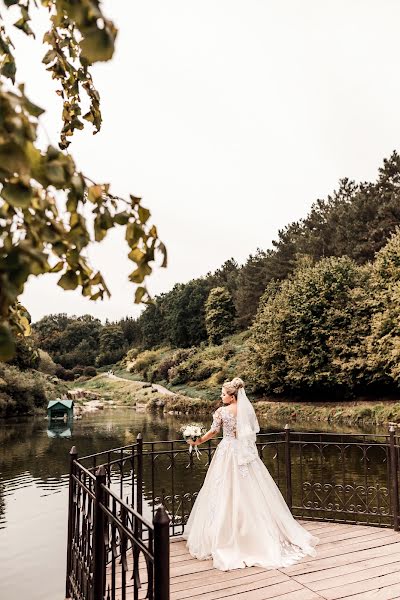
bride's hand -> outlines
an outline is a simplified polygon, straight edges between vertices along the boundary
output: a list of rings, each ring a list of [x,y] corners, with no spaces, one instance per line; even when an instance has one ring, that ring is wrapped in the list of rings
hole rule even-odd
[[[188,444],[192,446],[196,446],[200,444],[199,443],[198,441],[195,441],[188,439],[186,440]]]

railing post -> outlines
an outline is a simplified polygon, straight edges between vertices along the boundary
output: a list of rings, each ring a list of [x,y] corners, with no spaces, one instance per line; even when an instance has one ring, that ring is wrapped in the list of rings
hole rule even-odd
[[[75,483],[73,477],[75,470],[74,462],[79,457],[75,446],[73,446],[70,451],[69,456],[69,489],[68,512],[67,548],[66,584],[66,598],[70,598],[71,593],[70,578],[72,563],[72,543],[75,523],[74,518],[75,515],[73,503],[74,499],[74,491]]]
[[[389,435],[390,457],[390,485],[392,502],[393,514],[394,530],[399,532],[399,493],[398,470],[398,466],[397,455],[395,445],[395,426],[390,424],[389,429]]]
[[[104,596],[105,586],[105,553],[104,530],[104,513],[99,504],[104,502],[104,494],[102,486],[106,484],[106,472],[104,466],[100,466],[96,471],[95,492],[94,515],[93,538],[93,594],[94,600],[102,600]]]
[[[289,424],[285,424],[285,462],[286,484],[286,501],[288,506],[291,511],[292,509],[292,486],[291,463],[291,449],[290,442],[291,444],[290,433],[290,428]]]
[[[136,490],[136,511],[140,514],[142,514],[143,498],[143,443],[142,434],[138,432],[137,439],[137,459]]]
[[[170,600],[170,577],[169,526],[170,520],[164,506],[160,506],[157,510],[153,520],[154,530],[154,581],[155,589],[154,600]]]
[[[136,496],[135,507],[137,513],[142,514],[143,494],[143,443],[142,434],[138,433],[136,440],[137,440],[136,450],[137,454],[137,467],[136,474],[132,473],[132,477],[136,477]],[[135,518],[134,523],[134,536],[136,540],[142,540],[142,523],[139,518]],[[139,546],[136,544],[133,545],[134,569],[135,574],[139,572]],[[135,578],[135,586],[139,585],[138,584]]]

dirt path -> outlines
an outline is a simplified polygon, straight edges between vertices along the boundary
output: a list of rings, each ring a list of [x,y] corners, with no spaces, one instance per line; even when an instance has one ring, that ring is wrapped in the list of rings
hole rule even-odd
[[[154,388],[160,393],[168,395],[174,396],[175,394],[163,386],[159,384],[151,384],[153,388]],[[132,382],[133,380],[117,376],[113,374],[111,374],[107,376],[111,379],[120,380],[125,381]],[[142,382],[138,381],[137,383],[145,384],[147,382]]]

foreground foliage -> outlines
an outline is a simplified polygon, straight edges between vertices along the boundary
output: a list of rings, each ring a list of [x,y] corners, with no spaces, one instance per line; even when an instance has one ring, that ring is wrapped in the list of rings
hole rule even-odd
[[[89,69],[93,62],[111,59],[114,51],[115,26],[102,14],[99,1],[41,0],[49,18],[49,30],[44,37],[47,51],[42,61],[60,84],[59,94],[63,101],[63,126],[59,149],[51,146],[40,148],[37,139],[38,118],[44,111],[31,102],[25,94],[23,85],[15,85],[16,67],[10,38],[5,30],[4,23],[0,23],[0,360],[7,360],[15,355],[15,338],[30,335],[30,314],[18,301],[28,277],[49,273],[61,273],[57,284],[65,290],[79,289],[92,301],[111,294],[101,273],[90,266],[85,254],[89,243],[102,241],[110,229],[119,226],[125,227],[125,238],[128,245],[128,257],[136,266],[128,278],[137,285],[135,302],[148,301],[149,297],[143,282],[153,269],[150,265],[158,252],[163,256],[163,266],[166,266],[166,249],[158,237],[156,226],[149,224],[150,211],[142,205],[141,199],[133,195],[126,199],[115,196],[110,190],[109,184],[94,183],[77,168],[71,155],[64,152],[74,131],[84,126],[81,116],[81,94],[86,91],[90,102],[89,110],[82,118],[99,130],[101,123],[98,92],[94,88]],[[8,0],[4,5],[20,12],[14,26],[28,35],[33,35],[31,24],[31,2]],[[61,212],[59,205],[66,205]]]

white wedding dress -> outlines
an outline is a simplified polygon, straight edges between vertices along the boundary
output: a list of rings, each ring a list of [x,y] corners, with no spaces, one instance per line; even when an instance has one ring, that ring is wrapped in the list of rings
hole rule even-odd
[[[214,567],[223,571],[252,566],[258,566],[272,569],[291,565],[307,555],[316,556],[315,546],[320,540],[304,528],[293,517],[278,487],[263,462],[254,451],[255,458],[247,464],[239,465],[237,460],[236,417],[230,411],[226,405],[216,410],[213,416],[212,431],[219,431],[223,425],[223,438],[216,449],[205,478],[188,519],[183,535],[191,555],[201,560],[212,558]]]

